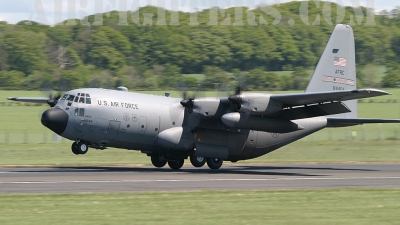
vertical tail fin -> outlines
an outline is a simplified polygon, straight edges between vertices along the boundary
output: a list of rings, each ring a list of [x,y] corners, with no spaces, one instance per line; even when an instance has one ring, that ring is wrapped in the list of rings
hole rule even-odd
[[[309,84],[305,92],[318,92],[342,90],[357,90],[355,53],[355,47],[353,29],[348,25],[338,24],[335,28],[317,66]],[[342,114],[334,117],[347,118],[358,118],[357,100],[343,102],[351,111],[351,113]]]

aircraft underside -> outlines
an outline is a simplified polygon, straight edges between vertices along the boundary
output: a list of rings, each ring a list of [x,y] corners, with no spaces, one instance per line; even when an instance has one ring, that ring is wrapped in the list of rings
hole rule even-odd
[[[233,130],[214,121],[214,127],[225,128],[218,130],[213,130],[204,128],[193,131],[193,147],[188,150],[178,150],[161,148],[154,143],[150,145],[140,144],[134,144],[125,140],[125,138],[113,140],[109,140],[103,145],[97,141],[91,141],[75,138],[76,141],[72,144],[72,152],[77,155],[84,154],[88,152],[89,147],[100,149],[111,147],[134,150],[140,149],[141,152],[149,156],[153,165],[158,168],[164,167],[167,163],[171,169],[178,170],[184,165],[185,160],[189,159],[193,166],[199,168],[207,164],[210,169],[219,169],[222,165],[224,161],[234,162],[256,158],[266,154],[320,130],[326,127],[327,122],[326,118],[321,117],[299,120],[295,122],[303,127],[303,129],[295,132],[285,134],[271,133],[258,131],[237,129]]]

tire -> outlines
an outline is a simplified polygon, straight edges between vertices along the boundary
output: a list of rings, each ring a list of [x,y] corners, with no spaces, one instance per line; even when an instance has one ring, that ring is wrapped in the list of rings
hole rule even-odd
[[[207,159],[203,157],[191,156],[190,159],[191,164],[195,167],[198,168],[200,168],[204,166],[207,160],[205,160]]]
[[[210,158],[208,159],[207,160],[207,164],[210,169],[216,170],[220,169],[223,163],[223,160],[221,159]]]
[[[77,145],[77,153],[83,155],[87,153],[89,148],[87,144],[84,142],[79,142]]]
[[[159,168],[160,168],[164,167],[167,163],[167,161],[163,159],[157,154],[153,154],[152,156],[151,154],[151,161],[154,167]]]
[[[72,152],[76,155],[79,155],[77,147],[77,143],[75,142],[74,142],[71,147]]]
[[[179,159],[181,160],[168,161],[168,164],[170,168],[176,171],[180,169],[181,169],[184,164],[184,159]]]

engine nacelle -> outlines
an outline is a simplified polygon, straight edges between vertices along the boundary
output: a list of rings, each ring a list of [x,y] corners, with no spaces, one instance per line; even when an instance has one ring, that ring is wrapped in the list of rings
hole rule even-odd
[[[247,114],[235,113],[230,113],[224,115],[221,119],[223,123],[229,127],[233,128],[253,130],[259,131],[263,131],[273,133],[287,133],[294,132],[299,130],[303,130],[304,128],[295,123],[294,123],[289,120],[278,118],[271,117],[255,116]]]
[[[194,139],[189,130],[182,127],[176,127],[164,131],[159,134],[158,135],[156,143],[159,146],[166,149],[176,150],[180,150],[184,151],[186,150],[190,150],[194,148]]]
[[[270,99],[271,95],[267,94],[246,94],[241,96],[241,105],[240,109],[237,110],[240,112],[245,113],[249,113],[252,115],[263,115],[272,114],[278,112],[282,110],[282,103],[276,102]]]

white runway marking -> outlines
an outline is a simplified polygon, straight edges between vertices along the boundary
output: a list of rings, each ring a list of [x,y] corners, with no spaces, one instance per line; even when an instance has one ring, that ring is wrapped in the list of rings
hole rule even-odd
[[[140,183],[161,182],[203,182],[226,181],[253,181],[251,182],[258,181],[286,181],[309,180],[364,180],[381,179],[379,180],[388,179],[400,179],[400,177],[350,177],[346,178],[342,177],[334,177],[332,178],[277,178],[255,179],[210,179],[188,180],[124,180],[92,181],[54,181],[50,182],[44,181],[36,181],[30,182],[26,181],[16,182],[0,182],[0,184],[56,184],[79,183]]]

